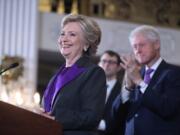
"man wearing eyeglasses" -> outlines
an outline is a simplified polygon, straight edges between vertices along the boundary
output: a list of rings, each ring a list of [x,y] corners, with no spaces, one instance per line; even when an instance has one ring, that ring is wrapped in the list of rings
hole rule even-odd
[[[118,54],[115,52],[110,50],[106,50],[101,56],[100,59],[99,66],[102,67],[105,72],[106,76],[107,87],[106,96],[105,110],[104,113],[103,118],[100,122],[98,129],[99,131],[99,135],[104,135],[106,134],[106,130],[109,122],[110,121],[110,117],[112,104],[117,95],[120,93],[121,88],[121,84],[117,77],[118,72],[122,69],[120,65],[120,61],[121,62],[119,54]]]

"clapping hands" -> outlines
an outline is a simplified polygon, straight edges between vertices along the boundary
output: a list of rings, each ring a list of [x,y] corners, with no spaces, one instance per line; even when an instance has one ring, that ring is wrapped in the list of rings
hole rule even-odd
[[[136,60],[133,54],[128,54],[130,55],[125,55],[121,57],[122,63],[120,63],[123,68],[124,68],[125,72],[125,84],[128,89],[132,89],[134,86],[139,84],[142,80],[142,78],[140,72],[141,66]]]

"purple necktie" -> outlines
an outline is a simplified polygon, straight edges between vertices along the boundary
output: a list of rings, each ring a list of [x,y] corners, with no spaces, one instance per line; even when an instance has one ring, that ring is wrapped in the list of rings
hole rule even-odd
[[[150,84],[149,83],[151,79],[150,75],[154,70],[150,68],[146,70],[144,78],[144,81],[146,84]]]

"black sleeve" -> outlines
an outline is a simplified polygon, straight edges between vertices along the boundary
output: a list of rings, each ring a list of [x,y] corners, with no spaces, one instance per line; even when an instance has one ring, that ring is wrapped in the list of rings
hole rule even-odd
[[[119,96],[118,95],[113,103],[112,109],[111,110],[111,114],[109,114],[111,117],[110,121],[107,123],[106,124],[106,135],[124,135],[125,129],[126,120],[127,112],[128,111],[127,108],[129,104],[127,101],[125,104],[122,104],[121,97],[120,93]]]

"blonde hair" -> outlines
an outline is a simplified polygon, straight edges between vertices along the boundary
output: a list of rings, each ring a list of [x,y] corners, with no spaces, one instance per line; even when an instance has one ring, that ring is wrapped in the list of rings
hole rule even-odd
[[[79,23],[80,26],[83,32],[83,33],[85,40],[85,44],[89,47],[87,51],[84,53],[88,55],[94,55],[92,54],[96,53],[97,47],[99,44],[101,40],[101,30],[97,22],[93,20],[93,19],[83,15],[78,15],[70,14],[66,16],[65,16],[62,21],[61,26],[62,27],[63,27],[67,24],[71,22],[75,22]]]

